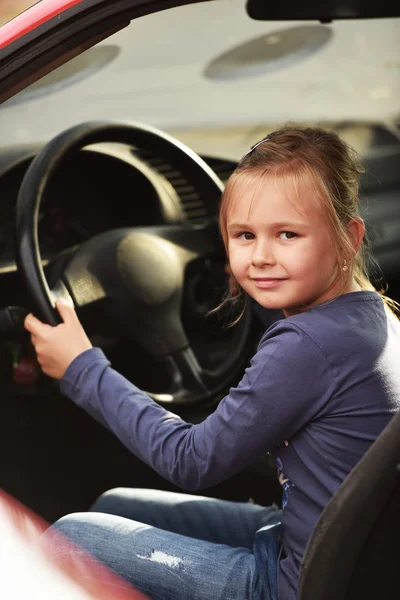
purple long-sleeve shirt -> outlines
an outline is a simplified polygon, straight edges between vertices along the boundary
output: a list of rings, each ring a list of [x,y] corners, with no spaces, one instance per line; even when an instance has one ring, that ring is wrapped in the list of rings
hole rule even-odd
[[[189,424],[159,405],[113,369],[101,350],[96,348],[84,352],[71,363],[61,383],[61,391],[89,413],[103,421],[132,452],[170,481],[186,489],[195,490],[213,485],[229,477],[267,452],[271,452],[280,470],[280,479],[284,488],[283,515],[284,537],[279,573],[279,599],[284,600],[295,596],[301,559],[310,533],[322,509],[345,477],[380,433],[400,404],[400,370],[394,358],[400,354],[400,324],[385,308],[380,296],[374,292],[363,291],[345,294],[331,302],[273,324],[262,337],[257,351],[238,386],[231,389],[212,414],[199,424]]]

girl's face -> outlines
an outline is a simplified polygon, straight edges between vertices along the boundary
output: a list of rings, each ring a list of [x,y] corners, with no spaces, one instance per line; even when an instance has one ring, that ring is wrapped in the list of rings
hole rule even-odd
[[[337,256],[329,227],[317,200],[312,197],[311,186],[305,184],[298,195],[279,179],[264,177],[249,182],[237,182],[236,198],[231,201],[227,214],[228,252],[232,272],[238,282],[249,295],[262,306],[269,309],[282,309],[286,317],[334,297],[342,291],[342,265],[338,265]]]

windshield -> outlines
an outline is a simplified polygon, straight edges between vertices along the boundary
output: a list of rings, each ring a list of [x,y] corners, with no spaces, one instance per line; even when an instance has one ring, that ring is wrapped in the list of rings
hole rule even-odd
[[[400,114],[400,18],[337,21],[323,24],[317,21],[254,21],[246,13],[244,0],[231,0],[227,2],[206,2],[163,11],[134,20],[129,26],[98,44],[0,106],[0,125],[2,144],[7,145],[42,143],[66,128],[88,120],[119,120],[138,121],[161,128],[178,137],[197,151],[237,159],[255,142],[277,124],[291,120],[328,124],[347,129],[349,137],[362,149],[373,143],[370,126],[378,123],[397,131]],[[2,4],[1,15],[9,17],[33,3],[11,0]]]

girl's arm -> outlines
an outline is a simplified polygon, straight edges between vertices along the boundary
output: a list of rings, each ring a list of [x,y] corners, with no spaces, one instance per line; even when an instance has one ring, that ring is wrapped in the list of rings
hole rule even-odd
[[[190,424],[163,408],[112,368],[101,350],[97,348],[88,349],[72,361],[61,382],[61,391],[93,416],[107,425],[132,452],[167,479],[179,486],[192,490],[208,487],[225,479],[293,435],[323,409],[333,392],[333,385],[329,368],[323,355],[314,342],[298,328],[283,321],[270,328],[239,385],[231,390],[213,413],[200,424]]]

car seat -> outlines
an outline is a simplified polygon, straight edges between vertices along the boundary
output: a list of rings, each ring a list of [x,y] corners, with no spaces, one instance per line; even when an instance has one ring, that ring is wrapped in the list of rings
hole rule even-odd
[[[298,600],[392,600],[400,598],[400,410],[391,420],[360,461],[345,479],[322,512],[309,539],[302,561],[299,582]]]

